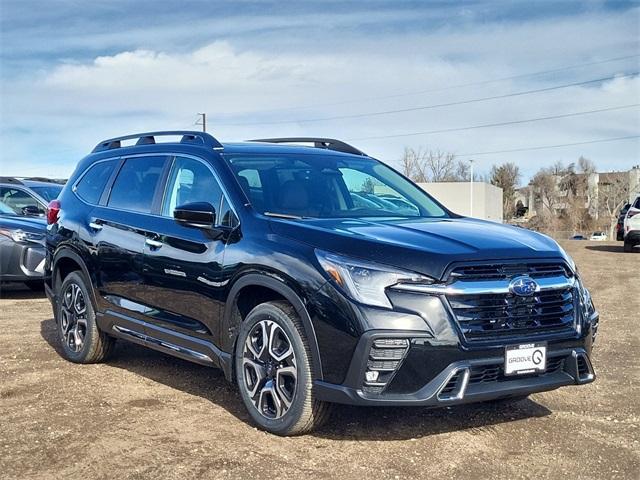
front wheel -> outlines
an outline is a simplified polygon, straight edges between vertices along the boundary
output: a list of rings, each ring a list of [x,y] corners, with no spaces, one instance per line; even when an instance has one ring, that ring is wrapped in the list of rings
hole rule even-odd
[[[255,306],[241,325],[235,353],[235,368],[237,381],[243,401],[253,420],[261,428],[277,435],[295,435],[309,432],[322,423],[328,414],[328,405],[316,399],[312,389],[313,376],[310,351],[302,325],[294,308],[286,302],[269,302]]]
[[[625,240],[624,243],[624,252],[630,253],[633,249],[633,245],[630,240]]]

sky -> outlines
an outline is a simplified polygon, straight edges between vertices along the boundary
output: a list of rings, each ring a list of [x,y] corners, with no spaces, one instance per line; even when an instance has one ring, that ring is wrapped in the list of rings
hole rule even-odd
[[[266,137],[317,136],[344,139],[370,155],[397,167],[405,146],[450,152],[463,161],[474,160],[476,172],[488,172],[492,165],[512,161],[521,168],[524,184],[539,168],[560,161],[568,164],[585,155],[602,171],[625,170],[640,162],[640,2],[570,1],[459,1],[451,2],[429,1],[202,1],[0,0],[0,152],[2,175],[69,176],[78,161],[103,139],[136,132],[176,129],[200,129],[195,123],[199,112],[207,112],[207,130],[223,142]],[[555,148],[537,148],[564,144],[581,144]]]

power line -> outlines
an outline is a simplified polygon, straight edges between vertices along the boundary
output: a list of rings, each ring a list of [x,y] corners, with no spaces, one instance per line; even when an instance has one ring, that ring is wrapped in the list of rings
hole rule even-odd
[[[485,155],[531,151],[567,147],[609,142],[620,141],[634,139],[639,139],[640,135],[631,135],[633,136],[628,136],[608,138],[588,141],[570,143],[550,145],[535,146],[512,149],[491,151],[460,154],[456,154],[456,157],[468,157]]]
[[[504,81],[545,75],[590,66],[598,65],[636,58],[640,57],[640,54],[610,58],[598,61],[589,62],[551,69],[532,72],[474,82],[451,85],[447,86],[388,95],[371,97],[365,97],[328,103],[316,104],[275,109],[262,112],[270,113],[309,109],[321,107],[336,106],[373,101],[405,97],[438,92],[473,86],[485,85]],[[254,114],[261,112],[253,112]]]
[[[632,77],[638,75],[639,71],[621,75],[616,75],[583,81],[579,82],[575,82],[536,89],[491,96],[437,104],[374,112],[331,116],[307,119],[287,120],[281,120],[262,122],[222,123],[217,123],[217,125],[234,126],[268,125],[298,123],[307,123],[334,120],[352,119],[402,113],[453,106],[487,101],[540,93],[572,87],[597,83],[618,78]]]
[[[563,118],[571,117],[610,111],[625,109],[640,106],[640,103],[632,104],[585,111],[575,112],[550,116],[532,118],[503,122],[476,125],[436,130],[397,134],[378,136],[362,137],[346,139],[350,141],[373,140],[404,137],[432,134],[444,133],[502,126],[535,122]]]

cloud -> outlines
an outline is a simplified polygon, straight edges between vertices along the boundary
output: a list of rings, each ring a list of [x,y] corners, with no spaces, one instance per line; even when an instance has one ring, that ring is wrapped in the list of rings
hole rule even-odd
[[[163,31],[164,22],[154,22],[139,31],[100,28],[97,34],[75,29],[61,35],[64,59],[49,58],[46,65],[3,72],[1,141],[6,157],[21,160],[8,173],[22,173],[25,161],[41,174],[68,174],[77,160],[102,138],[139,131],[193,127],[196,112],[207,111],[211,130],[223,140],[275,136],[312,135],[354,138],[491,123],[636,103],[640,95],[639,79],[621,78],[600,84],[496,101],[392,115],[327,122],[232,126],[236,123],[321,117],[449,102],[601,77],[639,69],[637,59],[610,63],[558,73],[446,90],[441,88],[638,53],[638,9],[622,12],[590,12],[580,15],[479,22],[479,11],[459,12],[449,21],[443,21],[442,11],[396,9],[373,12],[367,21],[354,11],[306,15],[230,17],[228,24],[208,17]],[[421,145],[460,153],[499,150],[637,134],[640,128],[637,109],[539,123],[418,137],[365,141],[357,146],[393,164],[405,145]],[[637,159],[638,141],[545,152],[524,152],[508,156],[482,157],[476,165],[487,171],[493,162],[517,160],[529,176],[542,164],[561,159],[570,161],[585,153],[603,168],[625,168]],[[64,49],[83,40],[94,49],[106,41],[104,36],[119,36],[136,47],[85,57]],[[419,95],[341,104],[341,102],[432,89],[440,90]],[[203,42],[187,48],[190,29]],[[421,19],[432,28],[416,26],[415,18]]]

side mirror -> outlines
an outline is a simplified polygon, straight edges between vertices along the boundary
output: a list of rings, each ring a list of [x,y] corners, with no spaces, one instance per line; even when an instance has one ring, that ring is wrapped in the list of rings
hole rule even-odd
[[[23,215],[28,216],[40,216],[42,212],[40,210],[37,206],[33,205],[28,205],[24,207],[23,206],[22,211]]]
[[[185,226],[204,229],[211,229],[215,226],[216,216],[215,208],[209,202],[194,202],[178,206],[174,209],[173,216],[176,221]]]

